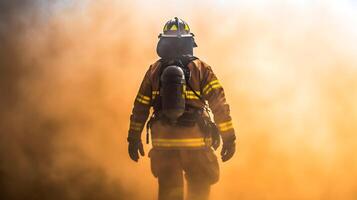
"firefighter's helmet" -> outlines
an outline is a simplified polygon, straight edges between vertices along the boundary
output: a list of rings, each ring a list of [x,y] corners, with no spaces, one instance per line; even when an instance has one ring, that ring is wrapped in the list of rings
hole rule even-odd
[[[162,32],[159,36],[159,38],[164,37],[194,37],[194,34],[190,32],[190,29],[188,24],[184,21],[183,20],[176,17],[175,17],[167,22],[166,23],[163,29],[163,34]]]
[[[179,57],[183,55],[193,55],[193,48],[198,46],[197,45],[194,39],[194,34],[190,32],[189,26],[186,22],[181,19],[175,17],[164,24],[163,32],[159,34],[159,41],[157,47],[157,51],[158,55],[162,58],[168,58]]]

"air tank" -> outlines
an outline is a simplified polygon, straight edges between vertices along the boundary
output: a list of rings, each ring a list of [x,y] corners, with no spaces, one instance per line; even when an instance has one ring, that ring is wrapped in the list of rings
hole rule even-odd
[[[179,66],[172,65],[168,66],[164,69],[160,78],[161,84],[160,92],[162,107],[162,114],[170,120],[174,121],[184,113],[185,109],[185,102],[186,84],[184,72]]]

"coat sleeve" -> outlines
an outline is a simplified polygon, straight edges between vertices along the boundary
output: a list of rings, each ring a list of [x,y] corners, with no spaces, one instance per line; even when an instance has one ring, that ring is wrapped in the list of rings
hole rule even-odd
[[[131,138],[141,138],[141,133],[144,127],[146,121],[150,112],[151,103],[152,85],[151,79],[150,77],[151,69],[151,65],[149,69],[146,73],[143,79],[140,87],[134,102],[134,106],[132,110],[132,113],[130,117],[130,125],[128,133],[128,137]]]
[[[209,106],[212,111],[214,116],[214,120],[217,125],[221,135],[222,139],[230,138],[235,136],[235,132],[230,114],[230,110],[229,105],[226,101],[224,90],[222,86],[216,76],[212,70],[212,68],[205,63],[202,62],[202,68],[201,66],[202,74],[201,89],[204,99],[208,101]]]

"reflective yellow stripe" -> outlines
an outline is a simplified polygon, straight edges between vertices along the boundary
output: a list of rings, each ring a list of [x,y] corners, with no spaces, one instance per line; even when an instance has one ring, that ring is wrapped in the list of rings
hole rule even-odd
[[[186,95],[186,99],[200,99],[198,97],[193,91],[187,90],[185,94]],[[200,91],[194,91],[199,95],[200,95]]]
[[[147,96],[143,95],[139,93],[137,96],[136,100],[141,103],[144,104],[149,105],[150,103],[151,98]]]
[[[219,128],[220,131],[223,132],[233,129],[233,125],[231,125],[223,128]]]
[[[133,122],[129,125],[132,127],[141,127],[144,125],[141,123],[137,123]]]
[[[136,122],[132,121],[131,124],[131,125],[138,126],[142,126],[143,124],[144,123]]]
[[[198,97],[193,95],[188,95],[190,96],[186,96],[186,99],[200,99]]]
[[[148,101],[146,101],[142,99],[138,98],[136,100],[141,103],[144,104],[148,105],[151,103]]]
[[[218,80],[216,79],[212,81],[207,84],[203,89],[203,91],[206,91],[210,86],[215,84],[218,83]]]
[[[146,96],[139,93],[138,96],[144,100],[150,101],[152,99],[148,96]]]
[[[140,127],[130,127],[131,130],[137,131],[141,131],[143,129]]]
[[[205,93],[205,95],[209,94],[211,91],[212,90],[217,88],[221,88],[222,87],[218,84],[219,85],[214,85],[208,89]]]
[[[153,146],[160,147],[202,147],[207,145],[208,142],[210,145],[211,140],[209,137],[208,139],[202,138],[192,138],[190,139],[152,139]]]
[[[155,98],[159,95],[159,91],[152,91],[152,99],[157,99]]]
[[[135,122],[132,121],[130,124],[130,129],[133,130],[137,131],[141,131],[144,125],[143,123]]]
[[[232,124],[232,122],[230,119],[229,121],[223,122],[218,124],[219,127],[222,127]]]
[[[212,81],[207,84],[203,89],[203,94],[206,95],[210,92],[212,92],[210,91],[217,88],[221,88],[221,86],[218,81],[217,79],[216,79]]]
[[[135,128],[140,128],[140,129],[144,126],[140,125],[141,126],[130,125],[130,128],[137,129]]]
[[[181,139],[169,139],[159,138],[155,138],[157,139],[153,139],[153,141],[162,142],[172,142],[176,143],[183,142],[200,142],[204,141],[204,138],[197,138]]]
[[[186,99],[199,99],[193,91],[187,90],[186,89],[185,95]],[[152,91],[152,99],[156,99],[156,97],[161,93],[158,91]],[[200,95],[200,91],[196,91],[197,94]]]
[[[186,90],[186,94],[191,94],[195,95],[195,93],[191,90]],[[200,91],[194,91],[199,95],[200,95]]]
[[[222,132],[227,131],[234,128],[233,127],[232,121],[226,121],[228,122],[219,123],[218,126],[219,130]]]

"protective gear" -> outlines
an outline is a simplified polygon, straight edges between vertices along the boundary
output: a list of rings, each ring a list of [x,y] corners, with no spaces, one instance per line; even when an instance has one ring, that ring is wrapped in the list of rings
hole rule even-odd
[[[157,120],[159,119],[170,125],[179,126],[192,126],[196,123],[199,109],[186,104],[186,88],[190,89],[189,81],[191,76],[190,70],[186,65],[191,61],[198,58],[191,56],[183,56],[178,59],[170,60],[161,59],[161,64],[159,72],[160,79],[159,86],[159,96],[153,100],[154,114],[154,119]],[[168,107],[173,111],[170,112],[177,112],[176,116],[170,117],[166,116],[166,111]],[[167,91],[164,93],[162,92]]]
[[[129,143],[128,148],[128,152],[130,157],[133,161],[137,162],[139,158],[139,152],[141,156],[143,156],[145,155],[142,142],[141,143],[141,139],[130,137],[128,137],[127,140]]]
[[[160,89],[161,104],[162,108],[161,107],[162,114],[166,117],[171,121],[176,121],[185,111],[185,103],[186,83],[185,76],[183,70],[178,66],[171,65],[164,69],[160,79],[161,88]]]
[[[236,145],[235,142],[236,137],[234,136],[226,138],[223,139],[223,146],[221,152],[221,157],[223,162],[225,162],[232,158],[235,152]]]
[[[215,123],[211,120],[209,116],[205,116],[207,117],[200,117],[198,121],[198,125],[199,125],[202,131],[203,131],[212,137],[212,147],[215,151],[220,145],[220,138],[219,131]]]
[[[159,33],[159,41],[157,47],[157,54],[162,58],[175,58],[184,55],[193,55],[193,48],[198,46],[197,45],[194,39],[194,34],[190,32],[190,29],[187,23],[180,19],[176,17],[168,21],[165,25],[163,29],[163,33]]]
[[[219,167],[217,158],[211,149],[191,150],[160,150],[155,148],[150,150],[149,155],[151,162],[151,169],[154,176],[158,178],[159,188],[159,200],[183,200],[183,178],[185,177],[187,181],[187,186],[188,192],[187,196],[189,200],[207,200],[210,190],[210,186],[219,180]],[[182,172],[186,173],[184,177]]]
[[[187,66],[191,74],[189,81],[191,88],[187,87],[185,97],[187,112],[190,112],[190,108],[204,110],[205,104],[195,95],[194,91],[207,101],[214,116],[214,120],[217,125],[219,133],[223,139],[235,135],[230,113],[229,106],[226,102],[224,91],[217,78],[213,72],[210,66],[198,59],[188,61]],[[163,149],[204,149],[212,145],[212,138],[210,134],[200,128],[196,122],[190,126],[171,126],[160,119],[152,121],[151,130],[151,134],[152,144],[154,148]],[[176,65],[174,61],[167,61],[167,63],[163,63],[163,58],[151,65],[144,78],[135,101],[129,130],[130,134],[140,134],[147,118],[150,112],[150,107],[155,105],[160,96],[160,77],[162,66]]]
[[[189,25],[184,21],[183,20],[176,17],[175,17],[167,22],[166,23],[163,29],[163,33],[159,35],[159,38],[164,37],[192,37],[195,35],[190,32],[190,30]]]
[[[144,155],[143,147],[140,138],[141,133],[150,112],[150,108],[154,106],[154,112],[147,125],[147,130],[151,130],[152,149],[149,153],[153,175],[158,178],[159,186],[159,200],[183,200],[183,171],[187,182],[188,200],[208,200],[210,186],[219,180],[219,168],[217,159],[211,147],[216,149],[219,145],[221,136],[223,141],[222,156],[223,161],[230,159],[235,151],[235,134],[230,113],[229,106],[226,102],[224,91],[210,66],[193,56],[193,48],[197,46],[194,40],[194,36],[190,31],[188,24],[176,17],[165,24],[163,31],[159,36],[159,41],[157,47],[157,52],[161,59],[150,66],[142,82],[134,104],[130,121],[130,126],[128,139],[129,143],[129,156],[136,162],[139,158],[139,154]],[[210,109],[214,116],[214,125],[208,112],[203,112]],[[167,118],[175,123],[166,123]],[[204,119],[201,124],[198,119]]]

